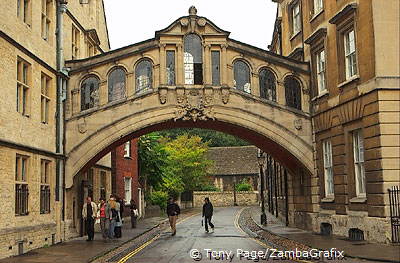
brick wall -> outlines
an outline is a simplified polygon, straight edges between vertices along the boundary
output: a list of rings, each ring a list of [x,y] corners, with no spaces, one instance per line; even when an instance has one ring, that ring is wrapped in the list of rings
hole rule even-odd
[[[112,172],[113,182],[112,189],[115,194],[120,197],[125,199],[125,186],[124,177],[132,177],[131,190],[132,188],[131,194],[132,193],[131,197],[135,202],[138,206],[138,189],[139,185],[138,178],[138,156],[137,139],[131,140],[131,153],[130,157],[124,157],[125,149],[125,143],[116,148],[112,153],[112,164],[113,168]],[[125,209],[124,214],[125,216],[129,215],[129,209]]]

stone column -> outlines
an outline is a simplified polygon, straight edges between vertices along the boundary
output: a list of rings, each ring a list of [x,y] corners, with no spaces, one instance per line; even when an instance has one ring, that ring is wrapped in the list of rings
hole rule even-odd
[[[126,76],[126,97],[128,98],[133,96],[135,92],[135,83],[134,72],[128,72]]]
[[[166,78],[166,44],[162,43],[161,42],[159,46],[160,54],[160,68],[159,81],[160,85],[164,85],[167,83]]]
[[[260,96],[259,79],[259,74],[255,72],[252,72],[251,75],[251,94],[259,97]]]
[[[276,93],[277,91],[277,103],[281,105],[286,105],[285,93],[285,89],[283,81],[281,81],[277,80]]]
[[[177,51],[177,64],[176,66],[177,70],[176,75],[177,79],[176,80],[176,85],[184,85],[184,69],[183,65],[184,61],[183,56],[184,56],[183,51],[183,47],[182,43],[178,43],[177,45],[176,43]]]
[[[71,113],[72,111],[72,115],[74,115],[80,112],[80,89],[78,88],[71,90],[71,94],[72,98],[71,97],[72,108]]]
[[[224,45],[221,45],[221,82],[222,86],[227,86],[228,84],[228,77],[227,60],[227,45],[223,44]]]
[[[99,105],[97,106],[102,106],[108,103],[108,92],[107,81],[101,81],[99,84]]]
[[[211,85],[212,81],[211,80],[212,71],[211,73],[211,51],[210,53],[211,45],[209,44],[205,44],[204,47],[204,61],[203,66],[204,64],[203,71],[205,76],[204,77],[204,84],[209,85]]]

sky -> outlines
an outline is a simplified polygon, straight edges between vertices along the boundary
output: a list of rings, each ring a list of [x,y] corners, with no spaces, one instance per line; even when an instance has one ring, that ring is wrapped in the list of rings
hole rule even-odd
[[[273,30],[276,13],[276,4],[269,0],[147,0],[143,1],[135,0],[104,0],[110,40],[111,48],[114,49],[118,48],[146,40],[154,37],[155,31],[163,29],[180,17],[188,15],[188,10],[191,5],[197,6],[198,16],[205,17],[212,21],[215,25],[224,30],[231,32],[230,38],[264,49],[269,45],[272,37]]]

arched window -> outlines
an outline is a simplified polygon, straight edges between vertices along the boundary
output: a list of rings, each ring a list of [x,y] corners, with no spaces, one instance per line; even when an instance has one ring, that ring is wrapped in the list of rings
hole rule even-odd
[[[203,69],[202,65],[203,61],[202,54],[202,44],[201,40],[199,36],[195,34],[187,34],[184,39],[184,62],[185,80],[185,84],[203,85]]]
[[[98,106],[99,102],[99,82],[98,78],[94,76],[90,76],[83,81],[81,85],[81,111],[85,110]]]
[[[243,61],[239,60],[235,62],[234,63],[234,87],[239,90],[249,93],[251,92],[250,71],[250,70],[249,66]]]
[[[290,76],[286,77],[284,82],[285,90],[286,105],[290,107],[292,107],[301,110],[301,87],[299,81],[294,78],[295,77]]]
[[[137,64],[135,72],[136,78],[136,93],[146,91],[152,89],[152,63],[148,60],[146,59],[141,61]]]
[[[259,74],[260,95],[261,97],[269,100],[276,101],[276,79],[274,73],[267,69],[262,69]]]
[[[126,76],[124,69],[120,68],[116,68],[112,70],[113,71],[109,74],[108,81],[108,101],[110,102],[121,99],[125,97]]]

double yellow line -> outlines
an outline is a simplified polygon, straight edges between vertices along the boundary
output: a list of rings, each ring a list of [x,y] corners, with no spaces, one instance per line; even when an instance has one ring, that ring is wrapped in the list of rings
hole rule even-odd
[[[145,243],[128,254],[120,260],[119,259],[118,263],[124,263],[128,260],[134,256],[142,250],[152,243],[160,237],[160,233],[153,238]],[[198,215],[200,213],[197,213],[193,215],[183,219],[178,222],[177,221],[177,226],[178,225],[193,217]]]

